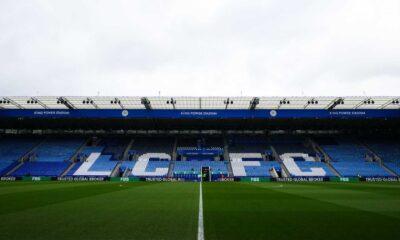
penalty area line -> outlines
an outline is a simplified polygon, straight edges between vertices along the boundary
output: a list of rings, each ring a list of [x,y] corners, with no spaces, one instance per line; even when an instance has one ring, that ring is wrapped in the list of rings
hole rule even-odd
[[[203,212],[203,205],[202,188],[202,181],[200,181],[199,201],[199,205],[198,222],[198,229],[197,240],[204,240],[204,229]]]

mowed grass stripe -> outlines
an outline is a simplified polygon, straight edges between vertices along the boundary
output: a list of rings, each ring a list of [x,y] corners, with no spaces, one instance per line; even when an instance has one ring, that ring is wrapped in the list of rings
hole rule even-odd
[[[400,184],[396,183],[382,183],[382,185],[364,183],[332,183],[326,182],[324,183],[287,183],[275,184],[275,186],[283,186],[280,188],[270,188],[273,190],[289,194],[294,194],[300,196],[330,203],[359,210],[392,217],[400,219]],[[254,186],[263,187],[267,187],[272,184],[260,184],[253,184]]]
[[[109,182],[100,184],[98,183],[87,183],[83,184],[81,183],[76,185],[68,183],[59,183],[53,182],[50,187],[48,184],[42,185],[38,184],[33,187],[27,188],[27,191],[20,191],[1,195],[1,202],[6,204],[0,204],[0,216],[4,214],[10,213],[18,211],[22,211],[27,209],[40,207],[44,206],[78,199],[111,192],[124,190],[117,185],[119,184]],[[36,182],[31,184],[37,184]],[[144,183],[138,183],[142,185]]]
[[[2,216],[5,220],[0,227],[3,239],[196,239],[197,233],[198,191],[198,183],[117,183],[115,186],[123,190],[107,192],[77,199],[11,213]],[[101,188],[108,184],[103,184],[97,187]],[[85,191],[83,188],[78,191]]]
[[[3,184],[0,184],[0,196],[4,194],[23,192],[36,191],[47,190],[64,188],[71,187],[85,186],[88,185],[88,182],[11,182],[13,183],[8,182],[7,185]],[[92,182],[89,184],[93,185],[100,184],[104,184],[104,182]]]
[[[400,237],[400,222],[394,218],[359,210],[290,193],[285,193],[285,188],[280,189],[280,183],[259,183],[262,188],[252,184],[230,183],[210,183],[203,185],[203,196],[205,229],[206,239],[304,239],[384,239]],[[313,187],[304,187],[304,191],[313,191],[317,194],[320,189]],[[387,196],[381,196],[383,200]]]

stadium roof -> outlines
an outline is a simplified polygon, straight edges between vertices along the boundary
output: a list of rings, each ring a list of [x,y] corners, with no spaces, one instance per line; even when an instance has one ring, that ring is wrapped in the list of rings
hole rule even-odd
[[[160,96],[154,97],[138,97],[122,96],[118,97],[112,96],[71,96],[67,97],[57,96],[15,96],[13,97],[0,97],[0,109],[144,109],[148,108],[155,109],[400,109],[399,96],[381,96],[367,97],[359,96],[337,97],[307,97],[303,96],[279,97],[164,97]]]

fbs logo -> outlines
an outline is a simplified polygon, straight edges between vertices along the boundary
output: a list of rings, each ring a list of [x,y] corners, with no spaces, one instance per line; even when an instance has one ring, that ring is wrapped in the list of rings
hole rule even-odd
[[[127,117],[129,113],[128,114],[128,110],[123,110],[122,112],[122,116],[125,117]]]
[[[271,110],[270,113],[271,118],[272,117],[276,117],[277,115],[277,111],[275,110]]]

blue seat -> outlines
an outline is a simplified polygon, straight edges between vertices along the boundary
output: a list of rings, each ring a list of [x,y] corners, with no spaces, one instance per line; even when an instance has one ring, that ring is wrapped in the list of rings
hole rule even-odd
[[[376,162],[331,162],[332,165],[342,176],[347,177],[392,177],[392,175]]]
[[[398,175],[400,175],[400,163],[398,162],[387,162],[389,163],[385,163],[385,165]]]
[[[398,141],[394,140],[379,139],[375,139],[373,140],[365,140],[365,142],[373,152],[377,155],[384,161],[385,165],[398,175],[400,175],[400,144]]]
[[[83,162],[77,162],[68,172],[65,176],[68,177],[74,176],[73,175],[77,169],[81,166]]]
[[[194,176],[198,176],[201,172],[201,168],[204,167],[210,167],[211,169],[211,174],[218,175],[226,175],[228,174],[228,170],[225,162],[223,161],[215,161],[205,160],[199,161],[193,160],[191,161],[177,161],[175,162],[175,166],[173,171],[175,177],[189,178],[193,178]]]
[[[367,162],[365,155],[370,152],[366,147],[355,142],[349,139],[332,140],[325,142],[324,141],[321,145],[325,152],[330,156],[332,160],[331,164],[342,176],[347,177],[391,177],[392,175],[376,162]]]
[[[7,137],[0,139],[0,176],[4,175],[16,165],[18,160],[24,155],[29,152],[32,148],[42,140],[41,138],[29,137]]]
[[[57,177],[55,176],[60,176],[63,172],[70,164],[69,162],[40,162],[34,161],[36,162],[26,162],[11,175],[14,176],[52,176]]]
[[[163,177],[167,176],[168,172],[168,170],[164,170],[165,172],[159,174],[155,174],[157,168],[162,169],[168,169],[169,167],[170,162],[169,160],[157,159],[149,159],[149,160],[145,169],[144,170],[145,173],[141,172],[137,174],[133,170],[131,174],[132,176],[149,177]],[[133,165],[131,161],[131,165],[133,169],[134,168],[136,164],[141,164],[141,162],[137,161],[133,161]],[[120,165],[124,168],[128,165],[122,164]],[[145,174],[147,173],[148,175]]]
[[[100,155],[99,157],[90,168],[89,171],[108,171],[113,170],[115,166],[118,163],[115,161],[111,161],[112,155]]]
[[[81,145],[83,144],[84,140],[83,138],[50,138],[40,145],[35,151],[36,161],[43,162],[57,162],[68,161]]]
[[[276,171],[280,171],[281,167],[278,161],[259,161],[260,165],[261,166],[245,166],[244,169],[245,167],[246,176],[249,177],[271,177],[270,172],[270,170],[274,167]]]
[[[304,161],[296,161],[297,166],[301,169],[302,172],[310,172],[311,170],[311,168],[322,168],[325,172],[326,175],[323,177],[336,177],[336,174],[329,169],[329,168],[326,164],[322,162]],[[294,176],[293,174],[293,177],[302,177],[300,176]],[[321,177],[319,176],[314,176],[317,177]]]

